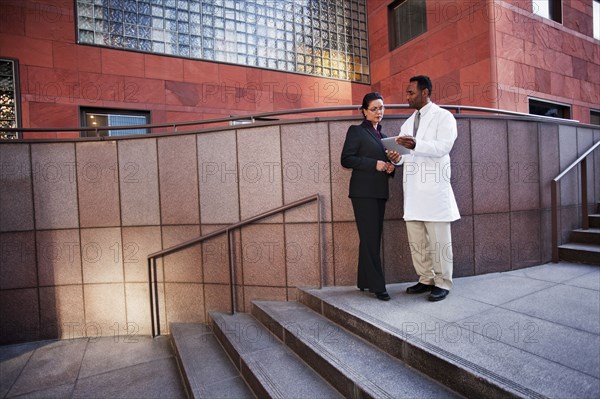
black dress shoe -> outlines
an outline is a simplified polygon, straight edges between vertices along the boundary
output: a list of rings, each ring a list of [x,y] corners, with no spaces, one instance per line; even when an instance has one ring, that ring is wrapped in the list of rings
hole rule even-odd
[[[444,289],[439,287],[434,287],[434,288],[428,297],[429,301],[440,301],[444,299],[449,293],[449,290]]]
[[[387,292],[386,291],[382,291],[384,292],[376,293],[375,294],[377,298],[378,299],[384,301],[389,301],[391,298]]]
[[[433,285],[429,285],[423,284],[419,282],[415,285],[411,286],[406,289],[407,294],[418,294],[431,291],[435,288]]]
[[[368,290],[368,288],[359,288],[361,292],[365,292],[363,291]]]

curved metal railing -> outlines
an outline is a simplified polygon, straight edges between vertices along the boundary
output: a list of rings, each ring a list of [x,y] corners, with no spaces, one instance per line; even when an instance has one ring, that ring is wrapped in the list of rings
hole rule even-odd
[[[153,130],[166,128],[171,131],[159,132],[155,134],[164,134],[181,133],[181,129],[187,127],[225,124],[229,125],[236,121],[249,120],[253,123],[262,119],[291,115],[354,111],[359,109],[359,105],[349,105],[345,106],[323,107],[293,109],[265,112],[255,114],[241,115],[192,121],[140,125],[118,126],[76,127],[52,128],[11,128],[1,129],[0,133],[18,136],[23,133],[58,132],[94,132],[94,137],[80,138],[76,140],[112,140],[118,137],[113,136],[105,137],[100,136],[100,131],[109,130],[122,130],[145,129]],[[573,123],[580,123],[576,120],[564,119],[490,108],[458,105],[440,105],[442,108],[453,111],[457,114],[462,114],[466,111],[473,113],[495,114],[531,118],[550,122]],[[408,104],[386,104],[386,110],[412,110]],[[138,136],[144,137],[146,135],[130,135],[121,137],[131,138]],[[265,123],[282,123],[281,119]],[[315,120],[321,120],[322,117],[314,117]],[[189,133],[194,131],[183,131]],[[40,139],[29,139],[38,141]]]
[[[160,312],[158,290],[158,279],[156,263],[157,258],[173,253],[222,234],[227,234],[227,248],[229,268],[229,278],[230,296],[231,314],[235,313],[234,286],[234,274],[232,244],[232,237],[231,232],[238,228],[254,222],[313,201],[317,201],[318,250],[319,270],[319,288],[322,287],[323,266],[322,255],[321,220],[321,207],[319,194],[315,194],[279,207],[236,223],[227,226],[197,238],[189,240],[165,249],[152,253],[147,256],[148,266],[148,277],[150,301],[152,332],[153,337],[160,335]]]

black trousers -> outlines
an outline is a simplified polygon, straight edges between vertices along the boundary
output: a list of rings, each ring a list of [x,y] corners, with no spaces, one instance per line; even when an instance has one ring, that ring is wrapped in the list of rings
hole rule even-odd
[[[359,254],[357,284],[358,288],[367,289],[372,292],[378,293],[386,291],[385,282],[380,253],[386,199],[364,198],[351,198],[360,241]]]

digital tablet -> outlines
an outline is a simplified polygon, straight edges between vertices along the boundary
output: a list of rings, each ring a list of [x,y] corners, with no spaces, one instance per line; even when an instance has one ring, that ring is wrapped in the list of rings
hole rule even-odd
[[[411,150],[401,145],[396,143],[395,140],[398,137],[389,137],[381,139],[382,143],[387,150],[391,151],[395,151],[402,155],[409,154]]]

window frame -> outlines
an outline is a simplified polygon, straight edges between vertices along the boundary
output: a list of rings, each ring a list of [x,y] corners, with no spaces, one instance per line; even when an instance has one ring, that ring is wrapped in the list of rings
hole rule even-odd
[[[420,36],[428,32],[427,15],[427,4],[426,0],[396,0],[387,6],[388,12],[388,42],[389,52],[399,48]],[[410,37],[406,38],[403,40],[396,40],[397,28],[395,22],[395,9],[410,1],[421,1],[423,8],[423,30],[416,34],[411,32]]]
[[[87,114],[94,114],[119,115],[124,116],[142,116],[146,118],[146,122],[145,125],[150,125],[152,122],[152,118],[151,111],[147,110],[111,108],[97,107],[81,106],[79,110],[80,118],[79,126],[87,128],[92,127],[87,124]],[[122,135],[111,135],[110,133],[111,129],[104,129],[102,130],[98,130],[99,134],[98,137],[119,137]],[[97,137],[91,130],[82,130],[80,134],[81,137]],[[148,134],[151,133],[150,128],[145,128],[145,133],[138,133],[126,134],[127,136]],[[112,125],[104,125],[103,126],[109,127]],[[101,134],[107,132],[109,134]]]
[[[562,24],[563,18],[563,0],[532,0],[531,5],[532,3],[532,12],[533,14],[543,18],[548,19],[557,23]],[[549,3],[548,12],[549,15],[546,18],[546,16],[536,12],[536,8],[535,4],[539,1],[545,1]]]
[[[0,57],[0,61],[7,61],[12,63],[12,71],[13,89],[12,87],[14,105],[13,103],[12,107],[14,108],[14,123],[16,125],[10,128],[18,128],[22,126],[21,114],[20,110],[21,100],[20,91],[19,60],[15,58],[7,57]],[[9,135],[8,133],[0,131],[0,139],[19,139],[19,133]]]
[[[528,113],[531,115],[541,116],[567,120],[572,120],[572,104],[563,103],[555,101],[551,101],[546,99],[528,96]],[[560,107],[564,110],[567,109],[568,111],[568,117],[536,114],[531,112],[532,101],[535,102],[546,105],[556,105]]]
[[[590,124],[600,126],[600,109],[590,109]],[[594,115],[595,113],[595,117],[599,120],[598,121],[597,123],[593,123],[592,120],[592,115]]]
[[[592,21],[593,25],[592,32],[592,37],[597,40],[600,40],[600,0],[593,0],[592,3]]]

